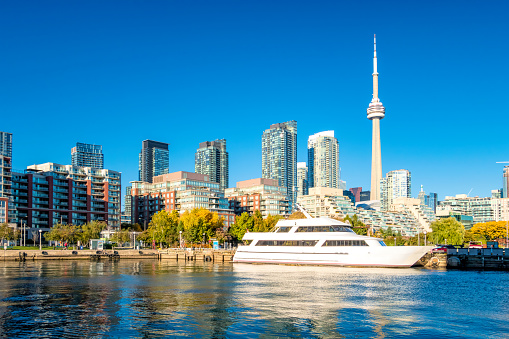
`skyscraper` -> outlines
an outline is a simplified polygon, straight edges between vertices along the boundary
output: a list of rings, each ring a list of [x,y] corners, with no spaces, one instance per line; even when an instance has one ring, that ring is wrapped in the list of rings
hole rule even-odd
[[[381,201],[381,205],[382,209],[388,211],[393,203],[394,199],[401,197],[411,198],[411,173],[407,170],[402,169],[388,172],[385,178],[381,180],[380,185]]]
[[[71,164],[74,166],[89,167],[99,169],[104,169],[104,156],[102,152],[102,146],[77,142],[75,147],[72,148],[71,153]]]
[[[9,214],[9,202],[11,195],[12,173],[12,133],[0,132],[0,223],[4,223],[9,222],[9,219],[13,221],[15,211],[12,208]]]
[[[340,188],[339,146],[338,140],[334,136],[334,131],[325,131],[309,136],[308,141],[308,187],[321,187]]]
[[[376,42],[376,34],[374,40],[374,54],[373,65],[374,69],[373,76],[373,98],[367,110],[367,118],[372,121],[372,154],[371,177],[371,200],[380,200],[380,181],[382,177],[381,147],[380,142],[380,120],[384,118],[385,114],[385,109],[378,97],[378,78],[377,65]]]
[[[151,183],[154,176],[156,176],[169,173],[169,152],[168,148],[169,144],[150,140],[144,140],[142,143],[142,149],[139,155],[139,181],[147,182]]]
[[[211,182],[215,182],[220,184],[220,189],[224,189],[228,188],[229,182],[229,162],[228,153],[226,150],[226,139],[220,139],[213,141],[207,141],[200,143],[195,155],[195,173],[205,174],[209,176]]]
[[[298,162],[297,165],[297,196],[307,195],[308,193],[308,167],[306,166],[306,162]]]
[[[503,198],[509,198],[509,166],[505,166],[503,172],[503,190],[502,195],[503,193]]]
[[[433,211],[433,213],[436,213],[436,211],[438,203],[438,194],[436,193],[430,192],[429,194],[428,205]]]
[[[279,185],[286,188],[288,197],[293,206],[296,200],[297,188],[297,178],[296,174],[297,156],[297,122],[293,120],[287,122],[274,124],[268,129],[263,132],[262,139],[262,177],[264,178],[277,180]]]

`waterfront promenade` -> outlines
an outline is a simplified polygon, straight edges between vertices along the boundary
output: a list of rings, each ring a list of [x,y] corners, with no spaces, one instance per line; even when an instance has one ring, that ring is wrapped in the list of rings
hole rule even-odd
[[[92,250],[74,250],[70,249],[66,250],[26,250],[22,249],[18,250],[2,250],[0,254],[0,260],[7,261],[47,260],[109,260],[132,259],[173,260],[196,261],[227,262],[231,262],[235,251],[231,250],[195,249],[166,249],[162,250],[146,249],[137,250],[133,249]]]

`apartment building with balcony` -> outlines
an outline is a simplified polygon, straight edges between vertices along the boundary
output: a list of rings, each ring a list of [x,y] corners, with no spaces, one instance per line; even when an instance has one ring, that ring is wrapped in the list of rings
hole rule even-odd
[[[131,182],[131,203],[132,223],[138,223],[146,228],[152,217],[156,212],[163,210],[170,212],[176,210],[182,213],[197,208],[204,208],[212,212],[216,212],[220,216],[224,218],[224,223],[225,227],[229,227],[234,221],[234,215],[233,210],[229,209],[228,201],[224,196],[224,192],[220,187],[220,183],[210,181],[209,175],[181,171],[177,172],[155,176],[152,183],[137,181]]]
[[[403,201],[398,201],[397,211],[378,211],[365,209],[355,206],[351,198],[345,195],[346,191],[341,189],[317,187],[318,188],[310,188],[308,195],[298,197],[298,202],[312,217],[335,217],[343,220],[347,216],[357,215],[358,219],[364,223],[372,232],[383,229],[385,230],[390,227],[394,232],[399,232],[405,236],[412,236],[429,228],[429,225],[423,225],[426,213],[419,212],[419,206],[414,206],[414,204],[420,205],[418,198],[411,202]],[[419,219],[417,215],[424,215]]]
[[[225,190],[225,195],[229,202],[230,208],[234,210],[236,215],[240,215],[244,212],[248,212],[249,214],[253,214],[255,210],[259,210],[264,217],[271,215],[279,215],[286,216],[291,214],[291,207],[286,187],[278,185],[278,180],[274,179],[258,178],[239,182],[238,181],[235,188],[229,188]]]
[[[24,173],[13,173],[12,194],[17,216],[17,223],[26,223],[29,228],[49,229],[57,223],[81,225],[94,220],[106,222],[109,227],[115,228],[120,227],[120,200],[121,178],[120,172],[104,169],[98,169],[51,163],[28,166]]]
[[[12,184],[12,134],[7,132],[0,132],[0,223],[15,222],[15,217],[12,202],[10,202],[12,190],[11,186]]]

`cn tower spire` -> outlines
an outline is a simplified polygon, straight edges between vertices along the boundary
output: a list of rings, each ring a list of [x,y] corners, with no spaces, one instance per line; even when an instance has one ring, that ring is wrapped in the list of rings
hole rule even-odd
[[[376,33],[374,36],[374,49],[373,68],[373,99],[377,100],[378,102],[378,80],[377,63],[376,44]]]
[[[373,76],[373,97],[367,111],[367,116],[369,120],[372,120],[372,154],[371,177],[371,200],[380,200],[380,181],[382,177],[381,149],[380,136],[380,120],[384,118],[385,114],[385,109],[379,99],[378,94],[378,81],[377,62],[376,39],[376,34],[374,38]]]

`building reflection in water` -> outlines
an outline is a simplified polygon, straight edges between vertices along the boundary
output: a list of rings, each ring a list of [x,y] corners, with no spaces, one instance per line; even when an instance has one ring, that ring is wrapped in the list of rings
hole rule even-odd
[[[379,338],[422,333],[437,334],[434,323],[423,319],[435,319],[440,313],[430,311],[436,303],[437,274],[452,274],[447,272],[430,273],[419,269],[391,269],[261,265],[204,263],[164,261],[124,261],[119,262],[57,261],[19,263],[15,262],[0,263],[0,333],[10,337],[168,337],[173,336],[196,337],[325,337],[364,337]],[[447,318],[442,323],[459,321]],[[448,294],[441,294],[440,298],[445,299]]]

